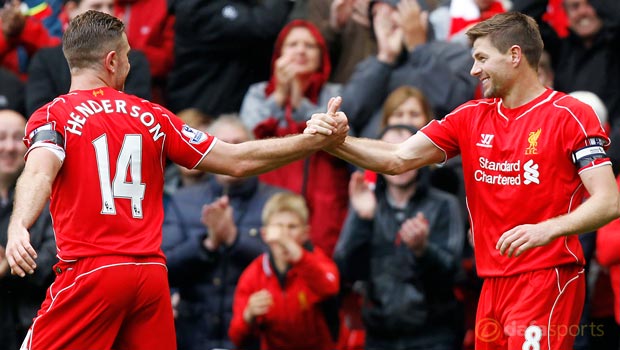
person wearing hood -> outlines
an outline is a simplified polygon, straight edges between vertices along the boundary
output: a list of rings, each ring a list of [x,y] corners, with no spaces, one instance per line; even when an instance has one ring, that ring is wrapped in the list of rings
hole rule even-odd
[[[464,223],[457,198],[449,193],[430,187],[429,168],[426,167],[391,176],[379,174],[374,192],[361,173],[353,173],[349,187],[351,207],[333,257],[344,282],[364,281],[362,292],[363,297],[362,316],[366,331],[366,349],[457,349],[460,331],[457,319],[457,302],[452,291],[460,271],[461,254],[465,235]],[[416,132],[414,127],[403,125],[389,125],[382,133],[381,140],[392,143],[402,142]]]
[[[241,108],[240,115],[245,124],[252,130],[258,139],[299,133],[303,131],[312,114],[318,111],[326,104],[330,97],[338,95],[341,90],[340,84],[327,83],[331,70],[328,50],[320,31],[311,23],[304,20],[294,20],[282,29],[276,41],[272,64],[272,74],[270,80],[252,85],[245,97]],[[346,163],[324,152],[319,152],[311,156],[260,176],[267,183],[288,189],[304,196],[310,209],[310,224],[313,228],[311,240],[328,254],[332,252],[346,214],[348,199],[346,187],[349,177],[349,169]]]

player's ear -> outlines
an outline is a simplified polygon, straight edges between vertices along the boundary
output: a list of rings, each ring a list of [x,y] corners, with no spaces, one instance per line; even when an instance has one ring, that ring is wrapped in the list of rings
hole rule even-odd
[[[521,47],[517,45],[513,45],[510,49],[511,61],[513,65],[518,65],[520,62],[522,58],[522,52]]]
[[[105,58],[105,62],[104,62],[106,70],[114,74],[116,70],[118,65],[118,55],[116,51],[111,51],[107,53]]]

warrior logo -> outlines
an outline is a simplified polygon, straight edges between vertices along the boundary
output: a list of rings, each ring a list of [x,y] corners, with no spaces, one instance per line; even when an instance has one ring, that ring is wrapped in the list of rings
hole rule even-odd
[[[492,134],[481,134],[481,140],[475,145],[482,147],[489,148],[493,147],[491,143],[494,137],[494,135]]]
[[[541,129],[540,128],[537,130],[529,133],[528,139],[529,147],[526,148],[525,153],[526,155],[537,154],[538,139],[539,139],[541,133]]]

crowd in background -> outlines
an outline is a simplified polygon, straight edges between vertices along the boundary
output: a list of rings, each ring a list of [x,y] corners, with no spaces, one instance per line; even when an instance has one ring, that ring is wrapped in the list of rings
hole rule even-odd
[[[0,12],[0,328],[0,349],[17,349],[53,277],[55,249],[51,217],[45,211],[30,232],[33,244],[39,253],[37,273],[22,279],[11,275],[3,253],[15,182],[24,164],[23,130],[29,115],[69,89],[70,75],[61,47],[63,29],[73,17],[92,9],[112,14],[126,23],[131,68],[124,91],[157,102],[178,115],[189,125],[230,143],[301,133],[312,114],[326,109],[328,98],[339,95],[353,134],[398,143],[434,119],[440,119],[465,101],[481,97],[478,80],[469,74],[474,61],[464,32],[475,23],[510,9],[533,16],[539,24],[546,49],[539,67],[539,78],[546,86],[570,94],[592,106],[613,140],[609,152],[617,175],[620,169],[620,61],[614,57],[620,50],[620,4],[614,0],[209,0],[5,0]],[[168,164],[162,248],[167,257],[179,349],[473,349],[473,338],[478,335],[474,319],[480,281],[476,276],[473,248],[469,242],[467,212],[459,157],[440,167],[428,167],[391,177],[357,169],[324,151],[260,176],[241,179],[198,172]],[[580,237],[588,263],[587,300],[574,349],[620,349],[620,234],[617,220],[598,231]]]

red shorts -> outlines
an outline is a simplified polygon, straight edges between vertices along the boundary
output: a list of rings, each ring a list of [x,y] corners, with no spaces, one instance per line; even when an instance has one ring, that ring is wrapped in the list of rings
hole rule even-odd
[[[585,296],[585,278],[582,266],[568,265],[555,268],[539,270],[508,277],[486,278],[483,285],[478,306],[476,320],[476,337],[475,346],[476,350],[562,350],[573,349],[573,343],[576,336],[587,332],[596,331],[579,325]]]
[[[60,262],[53,267],[57,277],[53,284],[49,287],[46,298],[25,339],[21,349],[32,350],[120,350],[126,349],[137,350],[165,350],[176,349],[176,342],[167,273],[164,260],[158,257],[103,256],[99,257],[80,259],[74,262]]]

